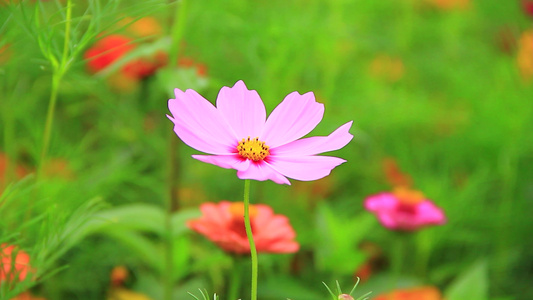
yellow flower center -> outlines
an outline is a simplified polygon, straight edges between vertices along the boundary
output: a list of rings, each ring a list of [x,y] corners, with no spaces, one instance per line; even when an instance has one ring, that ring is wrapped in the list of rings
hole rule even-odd
[[[423,201],[425,197],[423,193],[404,187],[398,187],[394,189],[393,193],[399,201],[403,204],[411,205],[415,205]]]
[[[263,142],[258,140],[258,137],[251,139],[249,137],[245,140],[244,137],[237,147],[238,152],[241,157],[255,161],[259,161],[265,159],[269,154],[269,147]]]

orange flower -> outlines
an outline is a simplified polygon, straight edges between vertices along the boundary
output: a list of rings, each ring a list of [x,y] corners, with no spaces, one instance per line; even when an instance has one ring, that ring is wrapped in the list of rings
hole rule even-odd
[[[533,77],[533,30],[531,30],[523,33],[520,38],[519,43],[519,48],[517,56],[517,63],[520,69],[522,76],[525,80],[531,80]]]
[[[443,300],[442,296],[440,292],[437,288],[430,286],[426,286],[422,287],[418,287],[407,289],[401,289],[395,290],[389,293],[380,295],[374,298],[374,300]]]
[[[226,251],[241,254],[245,254],[250,253],[249,243],[246,235],[244,223],[244,206],[242,202],[236,202],[222,201],[219,203],[204,203],[200,207],[203,214],[199,219],[191,220],[187,224],[190,228],[205,236]],[[275,253],[293,253],[298,251],[300,245],[294,240],[295,233],[286,216],[274,214],[272,209],[266,205],[259,204],[255,205],[250,205],[250,215],[252,230],[256,246],[258,252]]]
[[[15,279],[22,281],[26,278],[27,274],[30,270],[30,258],[28,254],[22,250],[18,250],[16,246],[10,245],[4,243],[0,245],[0,282],[5,281],[11,281]]]
[[[470,5],[470,0],[426,0],[438,8],[443,10],[460,9],[467,9]]]
[[[5,153],[0,152],[0,193],[8,183],[9,178],[7,178],[8,176],[7,171],[8,173],[8,164],[13,163],[8,157]],[[26,168],[21,165],[16,165],[14,171],[14,175],[16,179],[20,179],[27,175],[29,172]]]
[[[395,159],[391,158],[385,158],[383,161],[383,167],[386,178],[390,185],[394,187],[398,186],[402,186],[409,187],[412,185],[412,181],[411,177],[407,174],[402,172],[397,163]]]
[[[126,26],[126,30],[128,34],[138,37],[142,37],[144,38],[148,37],[161,35],[163,30],[156,18],[152,17],[144,17],[134,22],[133,21],[134,19],[130,17],[125,17],[118,25]]]
[[[123,286],[125,281],[127,280],[129,276],[129,272],[127,268],[123,266],[115,266],[111,271],[110,277],[111,283],[111,285],[116,287]]]
[[[369,68],[370,74],[376,78],[382,79],[391,82],[395,82],[401,79],[404,75],[405,70],[404,66],[403,61],[399,58],[392,57],[384,54],[380,54],[375,57],[371,63]]]

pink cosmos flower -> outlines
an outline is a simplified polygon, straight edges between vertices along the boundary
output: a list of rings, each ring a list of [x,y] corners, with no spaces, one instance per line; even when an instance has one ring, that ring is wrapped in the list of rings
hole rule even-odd
[[[348,132],[353,122],[344,124],[328,136],[301,138],[317,126],[324,114],[324,105],[315,101],[314,93],[310,92],[302,95],[296,92],[290,93],[273,111],[267,119],[264,105],[256,90],[248,90],[243,81],[238,81],[232,88],[224,87],[220,90],[216,102],[216,107],[193,90],[182,91],[175,88],[175,99],[170,99],[168,105],[172,116],[167,116],[174,124],[174,131],[185,143],[195,149],[212,155],[192,155],[195,159],[225,168],[237,169],[237,175],[240,179],[271,180],[279,184],[290,184],[287,177],[304,181],[320,179],[330,174],[331,170],[346,161],[341,158],[315,155],[319,153],[341,149],[354,137]]]
[[[441,225],[446,223],[446,218],[442,210],[429,200],[424,198],[423,194],[417,191],[413,191],[404,187],[400,187],[395,189],[393,193],[382,193],[366,198],[364,205],[367,210],[376,214],[381,224],[391,230],[412,231],[417,230],[425,226],[432,225]]]
[[[242,202],[236,202],[222,201],[219,203],[204,203],[200,207],[203,214],[199,219],[191,220],[186,224],[193,230],[205,236],[226,251],[241,254],[246,254],[250,253],[249,241],[246,234],[244,222],[244,206]],[[266,205],[258,204],[249,206],[250,216],[252,231],[256,246],[258,252],[277,253],[293,253],[298,251],[299,245],[294,239],[296,235],[286,216],[274,214],[272,209]]]

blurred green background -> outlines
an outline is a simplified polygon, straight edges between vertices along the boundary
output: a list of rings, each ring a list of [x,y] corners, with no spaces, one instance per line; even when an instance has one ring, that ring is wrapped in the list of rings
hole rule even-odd
[[[256,1],[73,1],[70,39],[64,51],[67,0],[0,3],[0,159],[0,186],[4,191],[0,208],[0,241],[16,244],[29,253],[39,273],[37,281],[23,281],[18,292],[32,286],[33,292],[49,299],[103,299],[110,289],[109,275],[113,266],[126,265],[131,273],[126,286],[158,300],[167,279],[174,285],[174,299],[188,299],[186,292],[202,287],[225,296],[233,258],[185,227],[185,220],[198,216],[198,205],[203,202],[242,201],[242,182],[230,171],[189,158],[198,152],[182,144],[172,131],[172,123],[166,118],[168,98],[173,97],[173,88],[193,88],[213,103],[221,86],[231,86],[239,79],[260,93],[269,113],[290,91],[312,92],[326,107],[324,119],[311,135],[326,135],[349,120],[354,120],[352,143],[332,155],[348,160],[324,180],[281,186],[271,182],[252,182],[252,202],[271,205],[276,213],[287,215],[296,231],[302,249],[295,255],[261,255],[260,260],[259,299],[324,299],[323,280],[331,286],[337,279],[349,290],[354,282],[354,275],[371,257],[378,256],[370,276],[357,288],[357,293],[373,291],[373,296],[391,289],[391,264],[397,244],[395,234],[382,227],[362,206],[365,196],[392,189],[383,169],[384,160],[391,159],[413,180],[414,186],[446,211],[448,224],[410,234],[399,285],[405,287],[426,285],[437,286],[448,299],[533,299],[533,217],[533,18],[525,12],[520,1],[473,0],[469,1],[406,0]],[[138,48],[98,73],[90,72],[86,53],[103,35],[127,34]],[[158,66],[149,76],[134,79],[120,74],[125,63],[142,58],[152,58],[159,53],[179,53],[177,66]],[[165,207],[173,209],[173,276],[169,280],[166,265]],[[41,159],[53,79],[60,74],[49,147],[45,159]],[[134,23],[147,17],[154,19],[137,26],[137,33],[128,32]],[[363,243],[378,248],[370,254],[359,246]],[[245,270],[241,297],[248,295]],[[15,294],[2,287],[5,300]]]

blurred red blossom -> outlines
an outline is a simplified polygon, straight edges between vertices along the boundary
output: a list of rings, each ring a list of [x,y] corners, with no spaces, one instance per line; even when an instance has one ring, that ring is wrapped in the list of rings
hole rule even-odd
[[[391,230],[410,231],[417,230],[430,225],[441,225],[447,222],[443,211],[431,201],[425,198],[421,192],[412,190],[405,187],[398,187],[391,193],[381,193],[367,197],[365,200],[364,205],[367,210],[376,214],[378,219],[382,225]]]
[[[12,300],[46,300],[45,298],[41,297],[37,297],[33,295],[29,292],[23,292],[16,297],[11,299]]]
[[[385,175],[386,179],[390,185],[394,187],[401,186],[410,187],[412,184],[412,178],[407,174],[403,172],[398,165],[397,161],[393,158],[384,158],[383,161],[383,168]]]
[[[198,219],[191,220],[186,224],[193,230],[205,236],[224,250],[230,252],[241,254],[246,254],[250,253],[250,248],[245,229],[244,220],[244,204],[241,202],[222,201],[218,203],[205,203],[200,206],[203,215]],[[280,215],[275,215],[272,209],[266,205],[258,204],[249,206],[252,231],[256,246],[258,252],[271,253],[293,253],[299,251],[299,245],[294,239],[296,235],[286,216]]]
[[[20,281],[23,281],[31,270],[30,263],[30,258],[28,254],[24,251],[20,250],[15,246],[4,243],[0,245],[0,257],[1,261],[0,266],[0,282],[5,281],[12,281],[16,279]]]
[[[85,57],[88,61],[87,65],[90,72],[94,73],[99,72],[126,55],[129,52],[135,49],[137,45],[132,38],[118,34],[114,34],[105,37],[96,42],[93,46],[86,51]],[[158,68],[164,65],[165,57],[161,54],[157,54],[153,57],[144,57],[132,60],[126,63],[121,69],[124,75],[133,79],[141,79],[153,74]]]
[[[386,294],[381,294],[374,298],[374,300],[443,300],[442,296],[440,292],[437,288],[430,286],[424,286],[422,287],[418,287],[406,289],[398,289],[393,291]]]
[[[522,0],[522,6],[525,13],[531,17],[533,17],[533,0]]]

